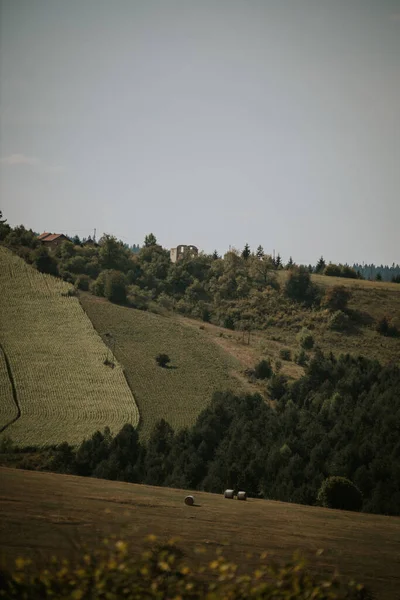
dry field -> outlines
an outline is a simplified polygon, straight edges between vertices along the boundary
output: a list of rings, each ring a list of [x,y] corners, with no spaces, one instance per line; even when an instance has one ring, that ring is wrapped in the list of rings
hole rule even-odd
[[[41,564],[52,555],[73,554],[75,545],[84,543],[92,547],[105,537],[113,534],[128,541],[134,553],[142,552],[144,536],[155,534],[161,542],[177,536],[190,561],[209,560],[219,548],[245,570],[254,567],[260,552],[267,551],[278,560],[289,560],[298,548],[314,568],[322,572],[331,572],[337,567],[344,576],[353,577],[367,585],[382,600],[394,600],[399,598],[400,576],[399,568],[400,544],[400,518],[361,514],[261,500],[250,499],[246,502],[225,499],[220,495],[194,492],[196,507],[185,506],[183,500],[187,491],[76,477],[0,468],[0,507],[2,515],[0,529],[0,567],[9,567],[17,556],[29,556]],[[199,545],[205,549],[205,555],[193,552]],[[318,549],[323,549],[323,555],[317,559],[315,555]]]
[[[115,339],[115,355],[123,365],[126,376],[139,408],[141,435],[147,438],[156,422],[163,417],[174,429],[192,425],[199,414],[210,402],[213,392],[228,389],[237,390],[241,385],[234,373],[242,367],[237,360],[208,339],[207,333],[199,328],[189,328],[173,316],[163,316],[113,304],[104,299],[95,297],[88,294],[81,294],[81,304],[100,335],[110,331]],[[171,359],[171,367],[164,369],[159,367],[154,360],[158,353],[167,353]]]
[[[115,433],[127,422],[137,425],[139,417],[137,406],[119,364],[113,368],[103,365],[107,349],[82,309],[77,298],[68,296],[71,286],[56,278],[41,274],[18,257],[0,246],[0,390],[1,394],[0,429],[18,445],[42,445],[59,443],[65,441],[76,444],[99,428],[110,427]],[[18,419],[14,420],[17,415],[17,403],[22,413]],[[12,382],[15,387],[16,402],[12,394]],[[7,370],[6,357],[9,365]]]

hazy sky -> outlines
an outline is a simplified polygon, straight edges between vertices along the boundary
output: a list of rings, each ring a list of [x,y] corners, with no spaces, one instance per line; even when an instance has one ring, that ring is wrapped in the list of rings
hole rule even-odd
[[[0,207],[12,225],[23,223],[37,231],[65,232],[87,236],[97,227],[97,233],[109,232],[129,243],[140,243],[150,230],[166,248],[189,242],[208,252],[261,243],[267,252],[279,251],[286,262],[291,254],[296,262],[315,262],[321,254],[331,261],[400,263],[400,0],[0,0]]]

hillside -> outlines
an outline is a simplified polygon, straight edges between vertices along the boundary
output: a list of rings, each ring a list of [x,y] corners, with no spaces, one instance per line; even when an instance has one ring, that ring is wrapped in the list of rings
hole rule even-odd
[[[4,248],[0,246],[0,341],[2,349],[0,353],[0,389],[2,393],[0,416],[3,435],[8,435],[19,445],[41,445],[58,443],[66,441],[76,445],[98,428],[108,427],[117,431],[126,421],[136,425],[139,417],[137,406],[125,379],[121,366],[117,363],[114,368],[104,365],[107,349],[82,309],[77,298],[70,296],[71,286],[59,279],[39,273],[21,259]],[[18,413],[15,399],[20,407],[21,416],[13,422]],[[12,381],[15,387],[16,399],[12,395]],[[9,370],[6,363],[5,355],[8,360]]]
[[[118,360],[123,364],[126,376],[139,408],[141,421],[141,435],[148,437],[155,423],[164,417],[174,429],[193,425],[198,415],[208,404],[214,391],[242,388],[234,373],[242,368],[241,363],[207,338],[207,333],[199,328],[187,327],[172,316],[163,316],[117,305],[84,293],[81,297],[82,305],[98,332],[111,332],[115,339],[115,353]],[[171,357],[171,367],[164,369],[160,368],[155,361],[156,354],[166,352]]]
[[[266,551],[279,560],[289,560],[298,548],[309,560],[312,567],[324,573],[331,572],[337,567],[344,576],[353,577],[367,585],[382,600],[397,599],[400,580],[398,569],[398,550],[400,543],[400,519],[316,508],[270,501],[249,499],[246,503],[225,499],[220,495],[195,492],[196,507],[185,506],[183,500],[187,492],[176,489],[160,488],[69,476],[0,469],[1,486],[0,501],[3,518],[0,525],[0,561],[2,567],[9,567],[16,556],[29,556],[40,563],[53,554],[73,553],[76,544],[84,543],[92,547],[105,537],[113,534],[126,539],[135,553],[142,552],[144,536],[155,534],[162,543],[175,536],[190,560],[197,561],[210,560],[218,549],[222,549],[225,555],[247,571],[254,566],[260,553]],[[194,549],[200,545],[206,554],[196,554]],[[316,559],[315,554],[318,549],[323,549],[322,557]]]

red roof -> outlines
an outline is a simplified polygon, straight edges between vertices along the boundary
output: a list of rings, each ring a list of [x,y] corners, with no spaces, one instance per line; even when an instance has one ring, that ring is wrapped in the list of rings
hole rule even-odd
[[[65,235],[63,234],[54,234],[46,233],[46,232],[38,236],[38,239],[42,241],[48,242],[53,241],[61,237],[67,239]]]

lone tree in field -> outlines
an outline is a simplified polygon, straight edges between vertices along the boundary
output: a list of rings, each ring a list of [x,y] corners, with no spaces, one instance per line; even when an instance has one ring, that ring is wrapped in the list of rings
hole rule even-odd
[[[320,505],[329,508],[353,511],[358,511],[361,509],[363,501],[362,494],[356,485],[348,479],[340,476],[332,476],[325,479],[320,488],[317,499]]]
[[[163,353],[161,353],[157,355],[155,360],[160,367],[165,368],[170,362],[170,358],[167,354]]]

